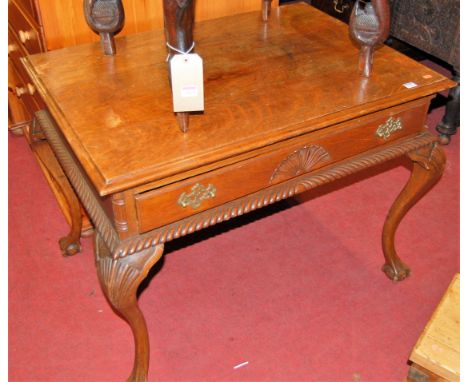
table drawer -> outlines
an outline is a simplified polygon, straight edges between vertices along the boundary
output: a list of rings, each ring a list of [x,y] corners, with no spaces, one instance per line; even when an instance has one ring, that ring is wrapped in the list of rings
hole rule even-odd
[[[9,115],[14,125],[23,124],[31,120],[32,116],[29,110],[26,106],[24,102],[23,97],[17,95],[16,89],[25,85],[21,77],[15,69],[14,65],[9,60],[8,65],[8,93],[9,111]]]
[[[15,71],[19,74],[22,84],[22,88],[17,88],[24,95],[25,102],[27,103],[31,113],[33,113],[43,108],[44,108],[44,103],[32,82],[21,61],[20,58],[25,56],[26,52],[19,42],[11,28],[9,26],[8,31],[8,47],[9,65],[13,65],[15,67]]]
[[[24,77],[22,72],[18,68],[9,57],[8,63],[9,67],[9,76],[13,78],[9,79],[9,90],[15,94],[17,98],[21,100],[31,115],[35,112],[43,108],[43,102],[36,90],[35,86],[30,81],[29,77]]]
[[[16,33],[21,44],[26,50],[28,54],[32,54],[39,53],[43,51],[40,38],[39,27],[24,10],[13,1],[10,1],[8,8],[8,20],[15,34]]]
[[[400,138],[417,133],[424,129],[427,111],[430,99],[426,98],[320,130],[261,150],[255,157],[197,176],[166,186],[141,193],[135,196],[139,225],[139,231],[143,233],[246,195],[353,156]]]
[[[15,0],[15,2],[27,12],[30,17],[34,19],[38,24],[40,20],[39,21],[38,11],[36,8],[35,1],[33,0]]]
[[[26,96],[25,89],[27,88],[24,80],[10,60],[8,60],[8,91],[15,95],[19,102],[26,106],[26,101],[25,103]]]

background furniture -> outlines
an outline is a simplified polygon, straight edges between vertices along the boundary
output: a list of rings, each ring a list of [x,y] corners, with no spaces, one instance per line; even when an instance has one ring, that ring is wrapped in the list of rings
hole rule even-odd
[[[307,0],[306,2],[310,4],[328,14],[332,16],[345,22],[349,21],[350,16],[355,0]]]
[[[408,376],[408,382],[431,381],[445,381],[456,382],[460,381],[460,275],[456,274],[441,301],[421,335],[410,356],[411,365]]]
[[[460,82],[460,0],[432,0],[428,1],[410,0],[392,0],[392,7],[393,13],[391,35],[396,38],[417,48],[443,61],[452,67],[454,74],[453,81]],[[451,135],[455,134],[460,124],[460,86],[450,90],[446,112],[437,129],[441,134],[442,143],[449,143]]]
[[[279,4],[286,4],[300,1],[309,4],[322,11],[330,15],[347,23],[349,20],[350,16],[355,0],[281,0]]]
[[[71,232],[60,241],[64,247],[68,247],[68,243],[74,241],[69,239],[70,235],[74,237],[92,233],[91,225],[73,190],[42,136],[35,130],[32,122],[34,113],[44,107],[44,103],[20,61],[22,57],[46,51],[48,41],[45,36],[38,0],[9,0],[8,41],[8,108],[9,130],[13,133],[19,135],[24,133],[39,164],[52,190],[67,221],[71,227]],[[70,253],[75,253],[79,248],[70,248]]]
[[[260,11],[199,23],[197,27],[199,48],[206,56],[206,113],[194,117],[190,132],[184,135],[177,129],[172,110],[172,98],[167,82],[165,36],[162,30],[130,36],[116,42],[120,55],[105,58],[115,65],[102,65],[100,44],[78,46],[51,54],[36,55],[22,59],[49,109],[36,114],[40,127],[95,224],[97,271],[104,292],[115,309],[122,314],[133,330],[137,352],[131,380],[146,380],[149,353],[147,329],[136,299],[136,291],[152,266],[161,258],[165,243],[264,206],[406,154],[413,163],[413,174],[388,214],[383,231],[384,272],[391,280],[400,281],[409,276],[409,269],[395,253],[394,236],[399,223],[409,209],[439,178],[444,170],[445,156],[435,137],[426,131],[425,122],[429,103],[435,93],[454,85],[450,80],[385,47],[377,52],[373,78],[362,78],[355,65],[356,49],[347,37],[336,39],[336,24],[312,8],[297,4],[273,13],[268,23],[262,22]],[[234,33],[238,37],[235,44],[224,50],[224,45]],[[76,88],[88,95],[86,99],[76,99]],[[105,86],[96,87],[92,78],[99,79]],[[419,86],[404,88],[410,81],[417,81]],[[295,102],[284,102],[283,94],[288,95]],[[346,25],[339,25],[340,31],[345,36]],[[114,97],[128,93],[130,97]],[[310,54],[318,50],[325,54]]]
[[[24,70],[19,59],[29,54],[35,54],[46,50],[41,18],[37,6],[36,2],[27,0],[9,0],[8,5],[9,12],[8,29],[8,68],[9,72],[8,85],[8,96],[9,104],[8,106],[9,128],[13,133],[22,134],[22,127],[29,128],[33,113],[38,110],[44,105],[34,86],[32,85],[29,77]]]

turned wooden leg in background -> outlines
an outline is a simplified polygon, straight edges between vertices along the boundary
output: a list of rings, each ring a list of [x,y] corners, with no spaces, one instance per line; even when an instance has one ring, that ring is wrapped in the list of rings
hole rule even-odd
[[[396,253],[395,248],[395,234],[398,226],[402,219],[413,205],[438,181],[444,171],[445,161],[445,155],[443,151],[436,142],[430,145],[410,153],[408,155],[414,163],[412,173],[408,182],[397,198],[390,210],[384,225],[382,239],[383,250],[385,258],[385,263],[382,269],[389,278],[394,281],[400,281],[406,278],[410,274],[410,270],[401,260]]]
[[[147,381],[147,377],[149,364],[149,339],[145,320],[141,311],[138,305],[136,293],[140,284],[146,277],[150,269],[161,257],[163,253],[164,246],[160,245],[148,248],[124,258],[114,258],[101,238],[96,232],[95,239],[96,267],[101,286],[107,298],[114,310],[126,320],[132,329],[135,345],[135,354],[133,370],[128,380],[131,382],[142,382]]]
[[[452,135],[456,134],[457,130],[460,125],[460,84],[456,87],[450,89],[449,94],[449,98],[446,106],[446,110],[444,116],[442,120],[438,125],[436,129],[440,134],[440,142],[445,145],[449,143]],[[454,73],[453,80],[459,83],[460,81],[460,74],[458,70],[455,70]]]

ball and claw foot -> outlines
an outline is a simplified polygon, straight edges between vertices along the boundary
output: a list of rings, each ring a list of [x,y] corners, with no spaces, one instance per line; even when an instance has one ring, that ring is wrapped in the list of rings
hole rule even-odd
[[[66,257],[75,255],[80,252],[81,248],[80,243],[76,241],[75,241],[69,237],[64,237],[59,240],[59,245],[62,251],[62,255]]]
[[[382,267],[382,270],[386,275],[389,279],[396,283],[402,281],[411,275],[411,269],[401,262],[392,266],[393,265],[385,263]]]

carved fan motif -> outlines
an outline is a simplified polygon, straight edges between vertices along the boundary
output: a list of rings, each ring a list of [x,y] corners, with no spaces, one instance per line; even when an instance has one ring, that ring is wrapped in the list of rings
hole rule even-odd
[[[270,179],[270,184],[275,184],[300,175],[310,171],[320,163],[330,160],[330,155],[323,147],[315,145],[304,147],[292,153],[280,163],[274,171]]]

